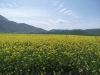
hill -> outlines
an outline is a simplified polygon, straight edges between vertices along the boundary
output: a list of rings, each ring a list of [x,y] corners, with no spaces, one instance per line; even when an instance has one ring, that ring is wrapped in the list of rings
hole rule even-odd
[[[33,33],[31,34],[35,33],[39,33],[46,34],[44,33],[49,34],[66,34],[79,35],[100,35],[100,28],[96,29],[89,29],[83,30],[79,29],[69,30],[53,29],[49,31],[43,30],[45,29],[35,27],[24,23],[17,23],[13,21],[10,21],[4,17],[0,15],[0,33]]]
[[[24,23],[18,23],[11,21],[10,21],[4,17],[0,15],[0,32],[4,33],[2,32],[7,33],[39,33],[47,31],[41,28],[38,28]]]
[[[58,29],[55,29],[51,30],[45,33],[52,34],[65,34],[78,35],[100,35],[100,29],[89,29],[83,30],[79,29],[69,30],[62,30]]]

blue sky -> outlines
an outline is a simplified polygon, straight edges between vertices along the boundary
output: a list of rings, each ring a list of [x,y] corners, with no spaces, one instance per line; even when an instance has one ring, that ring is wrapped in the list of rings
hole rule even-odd
[[[7,18],[7,19],[20,23],[24,23],[32,25],[36,27],[39,27],[47,30],[56,29],[87,29],[96,28],[100,28],[100,0],[0,0],[0,14]]]

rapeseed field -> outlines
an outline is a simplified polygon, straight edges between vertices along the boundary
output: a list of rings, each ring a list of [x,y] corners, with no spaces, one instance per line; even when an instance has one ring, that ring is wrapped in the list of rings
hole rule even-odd
[[[0,34],[0,75],[100,75],[100,36],[85,36],[71,35],[67,35],[49,34]]]

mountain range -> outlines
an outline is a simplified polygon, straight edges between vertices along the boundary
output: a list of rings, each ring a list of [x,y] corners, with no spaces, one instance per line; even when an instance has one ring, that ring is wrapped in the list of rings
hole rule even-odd
[[[35,33],[48,34],[66,34],[79,35],[100,35],[100,28],[96,29],[88,29],[84,30],[80,29],[66,30],[57,29],[53,29],[49,31],[47,31],[41,28],[34,27],[34,26],[23,23],[19,23],[12,21],[11,21],[7,19],[1,15],[0,16],[0,33],[31,33],[31,34]]]
[[[45,32],[47,31],[41,28],[38,28],[24,23],[17,23],[13,21],[10,21],[4,17],[0,15],[0,32],[5,33],[38,33]]]

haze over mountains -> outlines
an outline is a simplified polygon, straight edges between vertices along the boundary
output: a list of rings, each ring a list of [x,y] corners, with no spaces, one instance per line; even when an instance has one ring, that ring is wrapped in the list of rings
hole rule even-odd
[[[0,15],[0,32],[11,33],[39,33],[47,31],[46,30],[32,26],[24,23],[18,23],[11,21],[10,21],[4,17]]]
[[[24,23],[17,23],[13,21],[10,21],[1,15],[0,16],[0,33],[42,33],[55,34],[68,34],[81,35],[100,35],[100,28],[96,29],[89,29],[83,30],[79,29],[71,30],[66,30],[54,29],[49,31],[43,30],[45,29],[35,27]]]

